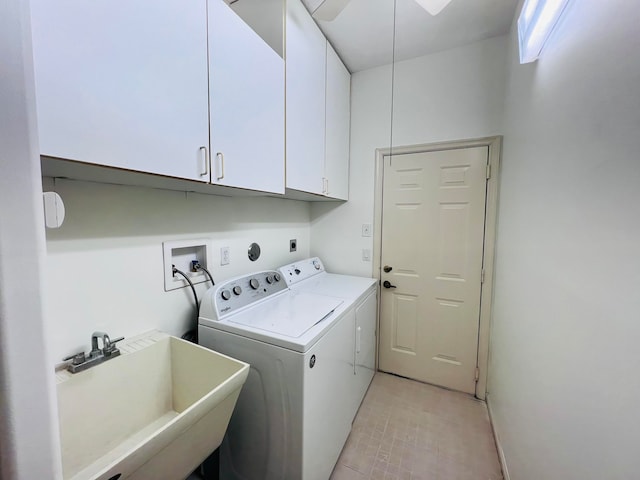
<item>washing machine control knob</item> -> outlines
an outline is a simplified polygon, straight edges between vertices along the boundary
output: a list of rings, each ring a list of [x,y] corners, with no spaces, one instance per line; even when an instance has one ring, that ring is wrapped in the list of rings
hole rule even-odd
[[[279,282],[281,278],[280,274],[276,273],[275,273],[273,277],[275,281],[275,282]]]
[[[320,270],[320,264],[318,260],[314,260],[313,262],[313,266],[314,266],[316,270]]]
[[[257,279],[253,278],[249,280],[249,283],[250,287],[255,290],[259,287],[259,283]]]
[[[230,299],[231,298],[231,294],[229,290],[223,290],[221,293],[221,295],[222,299],[226,301]]]
[[[266,277],[266,281],[268,284],[272,284],[273,282],[273,277],[270,275],[269,275]]]
[[[233,287],[233,293],[236,295],[240,295],[242,292],[242,290],[240,286],[237,286]]]

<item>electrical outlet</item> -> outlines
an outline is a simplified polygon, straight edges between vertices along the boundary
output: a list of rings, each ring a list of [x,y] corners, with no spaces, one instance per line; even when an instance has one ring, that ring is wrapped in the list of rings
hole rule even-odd
[[[220,252],[220,263],[222,266],[227,265],[230,263],[230,250],[228,246],[224,246],[226,247],[221,247]]]
[[[297,240],[295,239],[291,239],[290,242],[290,252],[296,252],[297,250]]]
[[[372,225],[370,224],[362,224],[362,237],[371,237],[372,235]]]

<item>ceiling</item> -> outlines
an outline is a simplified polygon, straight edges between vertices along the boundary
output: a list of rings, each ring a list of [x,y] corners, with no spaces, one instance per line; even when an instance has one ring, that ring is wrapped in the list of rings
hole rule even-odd
[[[438,15],[433,17],[413,0],[351,0],[342,12],[331,22],[318,21],[319,25],[350,71],[354,72],[391,63],[394,59],[394,16],[395,20],[395,62],[454,48],[485,39],[508,33],[519,0],[454,0]],[[309,9],[315,7],[319,0],[303,0]]]

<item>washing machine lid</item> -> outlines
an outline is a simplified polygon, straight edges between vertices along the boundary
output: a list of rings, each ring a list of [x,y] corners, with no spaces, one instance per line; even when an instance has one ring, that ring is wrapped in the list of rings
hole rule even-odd
[[[249,327],[292,338],[298,338],[333,312],[343,303],[343,299],[299,291],[292,291],[286,294],[278,296],[261,304],[260,308],[250,309],[229,317],[227,322]]]
[[[371,289],[375,286],[376,280],[371,278],[342,275],[323,272],[320,274],[307,279],[295,284],[290,287],[293,290],[312,292],[321,295],[330,296],[352,301],[357,301]]]
[[[377,280],[373,278],[327,273],[323,264],[317,256],[279,267],[281,276],[291,290],[312,292],[316,294],[341,298],[355,303],[376,286]]]

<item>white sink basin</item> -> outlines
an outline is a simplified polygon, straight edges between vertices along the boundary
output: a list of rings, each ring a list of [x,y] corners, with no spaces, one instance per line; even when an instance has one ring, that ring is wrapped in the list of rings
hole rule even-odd
[[[85,480],[133,479],[176,480],[185,478],[221,443],[240,391],[249,371],[247,364],[161,332],[151,332],[118,344],[122,355],[80,373],[72,374],[65,371],[57,372],[57,389],[64,479]]]

